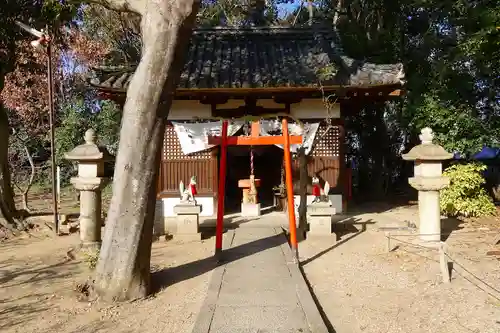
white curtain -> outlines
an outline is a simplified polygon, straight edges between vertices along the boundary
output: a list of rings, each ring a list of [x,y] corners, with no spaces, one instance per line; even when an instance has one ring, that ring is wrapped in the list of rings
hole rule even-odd
[[[307,123],[303,124],[305,129],[302,129],[300,125],[295,123],[290,123],[292,124],[288,124],[289,133],[290,135],[303,136],[303,144],[292,144],[290,147],[290,151],[293,153],[297,153],[298,149],[304,146],[306,155],[310,153],[319,127],[319,123]],[[281,133],[282,126],[280,121],[276,120],[262,120],[261,123],[261,131],[260,135],[264,136],[268,136],[273,134],[273,132],[277,132]],[[275,145],[282,149],[283,149],[283,145]]]
[[[221,136],[222,120],[217,122],[195,123],[188,123],[172,122],[180,143],[183,154],[187,155],[213,148],[215,145],[208,145],[208,136]],[[303,130],[296,122],[288,125],[290,135],[303,136],[303,144],[294,144],[290,146],[291,153],[297,153],[298,149],[304,146],[306,151],[307,156],[310,152],[319,127],[319,123],[305,123]],[[281,135],[281,122],[273,120],[261,120],[260,136]],[[228,128],[228,136],[234,135],[243,125],[244,121],[230,121]],[[275,145],[282,149],[284,145]]]
[[[190,154],[206,150],[214,147],[215,145],[208,144],[208,136],[221,136],[222,124],[221,120],[216,122],[196,123],[188,123],[172,122],[180,143],[183,154],[187,155]],[[243,125],[243,122],[235,121],[229,123],[228,128],[228,136],[234,135]]]

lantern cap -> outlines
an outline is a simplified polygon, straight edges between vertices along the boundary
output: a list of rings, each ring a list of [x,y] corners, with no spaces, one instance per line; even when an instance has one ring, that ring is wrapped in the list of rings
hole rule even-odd
[[[95,143],[96,139],[96,135],[94,129],[89,129],[85,132],[84,139],[85,143],[78,146],[69,152],[65,154],[64,158],[68,160],[83,161],[99,161],[106,162],[114,159],[112,155],[109,152],[106,147],[99,146]]]
[[[431,128],[427,127],[421,130],[421,134],[419,136],[421,143],[410,150],[407,154],[403,154],[402,157],[405,160],[435,161],[450,160],[454,155],[448,152],[441,146],[433,143],[434,134]]]

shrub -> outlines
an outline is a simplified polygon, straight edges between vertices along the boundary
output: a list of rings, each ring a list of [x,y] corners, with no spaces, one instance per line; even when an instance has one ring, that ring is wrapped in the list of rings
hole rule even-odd
[[[90,269],[93,270],[96,268],[100,253],[100,250],[89,250],[91,249],[82,251],[83,256],[83,260]]]
[[[440,202],[440,207],[443,214],[449,216],[455,216],[476,217],[492,215],[496,214],[496,209],[492,199],[487,193],[483,187],[485,180],[482,173],[486,168],[485,165],[477,163],[470,163],[466,164],[455,164],[446,169],[443,175],[450,178],[450,186],[441,191]]]

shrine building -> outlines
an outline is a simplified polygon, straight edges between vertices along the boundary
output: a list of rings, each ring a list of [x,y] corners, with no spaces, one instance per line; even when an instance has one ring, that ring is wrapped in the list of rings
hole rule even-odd
[[[222,119],[230,119],[228,135],[249,135],[251,121],[260,120],[260,135],[265,136],[282,132],[279,117],[288,116],[290,135],[302,135],[307,162],[308,200],[312,198],[310,190],[312,177],[317,177],[323,185],[327,180],[331,188],[329,195],[333,205],[340,214],[344,208],[349,195],[350,181],[345,159],[345,131],[343,117],[348,114],[356,114],[363,104],[380,103],[400,94],[404,81],[403,64],[375,64],[350,58],[344,55],[337,35],[332,29],[279,27],[281,28],[228,28],[194,29],[185,63],[169,114],[164,139],[158,183],[157,199],[164,219],[175,216],[173,208],[180,201],[179,184],[181,180],[187,185],[192,175],[197,177],[197,200],[202,206],[200,217],[216,217],[219,155],[219,147],[208,144],[208,135],[220,135]],[[225,213],[237,213],[241,210],[242,192],[238,185],[239,180],[248,179],[252,172],[259,181],[258,199],[263,208],[286,210],[282,189],[284,184],[282,148],[277,146],[230,146],[228,150],[225,207]],[[111,99],[123,105],[127,89],[136,67],[95,68],[95,76],[88,82],[99,91],[101,98]],[[294,153],[294,184],[295,206],[299,204],[299,160]],[[296,153],[299,145],[292,145],[291,150]]]

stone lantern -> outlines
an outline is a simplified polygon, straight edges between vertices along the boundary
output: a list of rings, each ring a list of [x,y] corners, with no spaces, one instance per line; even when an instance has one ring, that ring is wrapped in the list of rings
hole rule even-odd
[[[85,143],[76,147],[71,151],[65,154],[65,159],[78,162],[78,177],[71,177],[71,182],[76,190],[80,191],[80,215],[79,219],[80,231],[80,236],[83,247],[99,248],[101,240],[102,215],[101,214],[101,190],[109,183],[110,179],[105,176],[105,163],[114,160],[105,147],[97,146],[95,142],[96,137],[93,128],[86,131],[84,138]]]
[[[419,221],[419,231],[421,240],[428,242],[439,242],[441,238],[441,227],[439,197],[439,191],[448,186],[450,182],[449,178],[442,176],[442,162],[452,158],[453,154],[449,153],[442,147],[433,143],[433,133],[431,128],[423,128],[420,136],[421,144],[414,147],[406,154],[402,154],[403,160],[415,161],[414,173],[414,177],[409,178],[409,184],[418,191]]]

